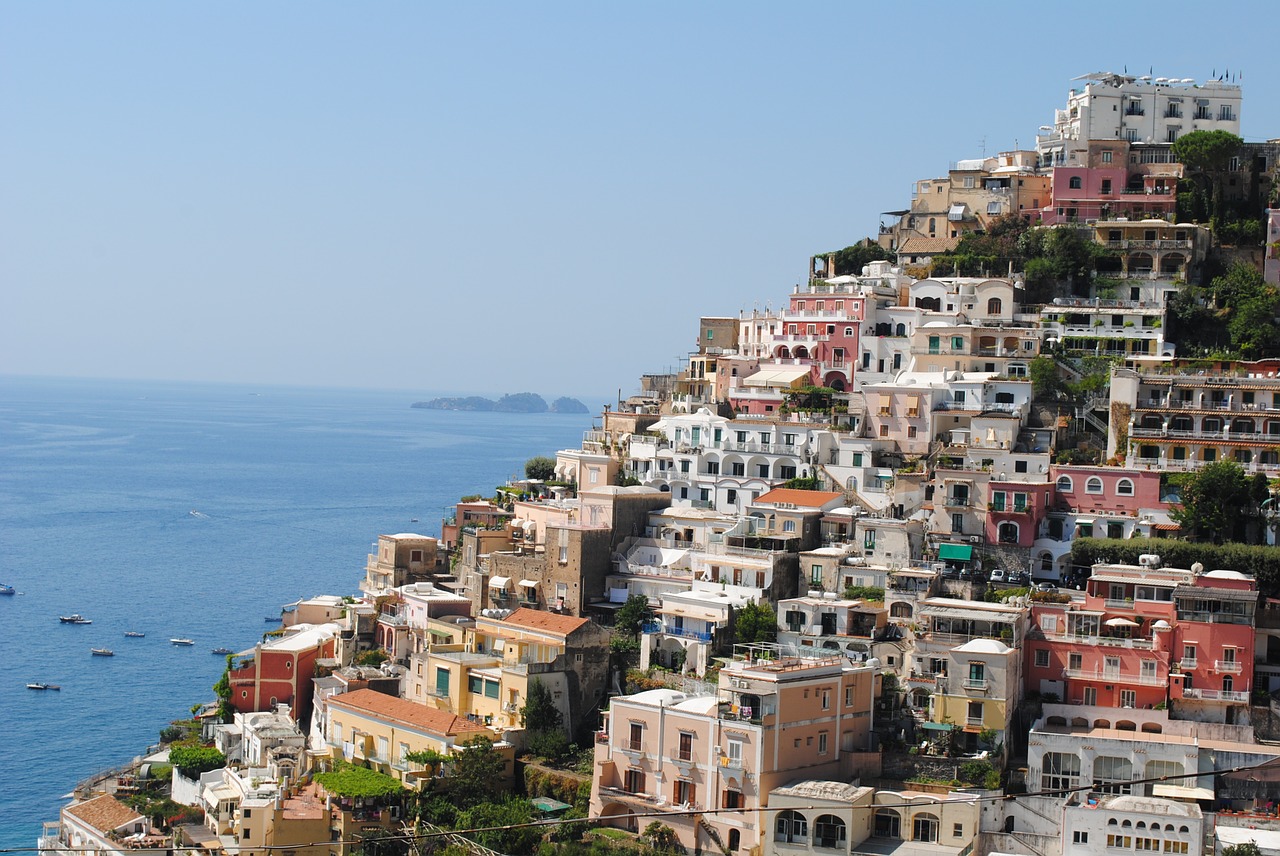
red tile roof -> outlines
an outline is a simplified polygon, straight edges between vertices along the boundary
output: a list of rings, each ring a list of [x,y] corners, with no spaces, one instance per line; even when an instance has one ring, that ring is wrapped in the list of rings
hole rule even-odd
[[[520,607],[503,620],[504,624],[555,633],[567,636],[589,623],[587,619],[561,615],[528,608]]]
[[[843,494],[838,492],[814,491],[783,488],[776,488],[758,497],[753,504],[768,504],[787,503],[806,508],[820,508],[828,504],[833,500],[843,498]]]
[[[432,709],[418,703],[385,694],[366,688],[333,696],[329,699],[328,704],[365,714],[378,719],[396,722],[440,736],[452,736],[462,733],[487,732],[486,727],[449,712]]]
[[[109,795],[104,795],[65,808],[64,811],[91,827],[103,833],[110,832],[132,823],[145,820],[144,816],[125,805]]]

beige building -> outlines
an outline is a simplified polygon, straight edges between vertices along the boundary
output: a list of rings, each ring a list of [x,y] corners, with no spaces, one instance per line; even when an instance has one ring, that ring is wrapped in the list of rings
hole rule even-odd
[[[361,583],[361,591],[371,598],[392,593],[394,589],[407,584],[429,580],[443,567],[438,559],[438,541],[434,538],[410,533],[392,535],[379,535],[376,553],[369,554],[364,578]]]
[[[104,795],[66,806],[61,810],[59,822],[44,824],[44,831],[38,842],[39,853],[69,853],[122,854],[134,853],[144,848],[170,849],[171,837],[153,832],[150,820],[109,795]]]
[[[632,816],[668,807],[690,809],[741,808],[742,812],[670,815],[669,821],[686,847],[706,849],[708,845],[746,852],[762,844],[761,808],[773,790],[799,777],[842,779],[879,773],[879,755],[869,751],[876,674],[871,668],[851,666],[843,656],[783,657],[775,646],[739,646],[738,655],[721,669],[717,693],[693,696],[663,688],[611,699],[603,729],[596,737],[596,762],[590,812],[608,825],[639,830],[648,821]]]
[[[940,794],[875,789],[830,781],[802,780],[774,790],[768,797],[768,811],[760,813],[768,823],[761,852],[765,856],[842,853],[871,854],[901,853],[934,856],[957,856],[970,852],[979,830],[980,802],[977,794],[958,792]]]

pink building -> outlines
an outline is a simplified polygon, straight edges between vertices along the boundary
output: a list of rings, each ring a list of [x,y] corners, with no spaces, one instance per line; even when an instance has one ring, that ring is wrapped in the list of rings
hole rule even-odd
[[[1032,604],[1032,628],[1024,648],[1027,690],[1055,694],[1066,703],[1123,708],[1147,708],[1168,704],[1182,718],[1233,723],[1247,706],[1253,677],[1255,581],[1234,571],[1207,571],[1155,567],[1160,557],[1154,556],[1144,566],[1095,565],[1083,598],[1076,597],[1064,603],[1038,602]]]
[[[843,390],[851,388],[856,359],[859,352],[859,335],[865,309],[865,297],[861,294],[833,290],[832,286],[817,285],[799,289],[791,296],[788,310],[782,314],[781,334],[773,336],[772,355],[780,361],[795,360],[811,366],[812,384]]]
[[[1022,481],[991,480],[988,485],[988,512],[985,519],[985,534],[988,542],[997,542],[1030,549],[1035,542],[1040,526],[1053,502],[1054,492],[1053,485]]]

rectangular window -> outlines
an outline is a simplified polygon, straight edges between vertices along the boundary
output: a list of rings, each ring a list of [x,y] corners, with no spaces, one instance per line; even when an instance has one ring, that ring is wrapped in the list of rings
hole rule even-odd
[[[386,762],[389,758],[389,739],[386,737],[378,737],[378,759]]]
[[[864,549],[868,550],[872,550],[875,548],[876,538],[876,530],[872,529],[869,529],[864,532]]]
[[[1120,690],[1120,706],[1123,708],[1136,708],[1136,691],[1132,690]]]
[[[1050,653],[1048,649],[1036,649],[1034,652],[1034,662],[1036,667],[1041,668],[1047,668],[1050,663]]]
[[[678,780],[675,782],[674,795],[674,801],[676,805],[682,805],[687,804],[691,806],[695,804],[696,800],[696,787],[693,782],[685,780]]]
[[[1088,832],[1086,831],[1077,830],[1073,832],[1073,843],[1078,844],[1088,844]]]
[[[830,690],[824,688],[821,693],[821,704],[822,710],[830,710]]]
[[[743,741],[731,739],[727,743],[727,751],[726,755],[730,762],[739,766],[742,759],[742,753]]]
[[[823,567],[819,564],[811,565],[811,573],[810,582],[814,584],[821,584],[823,577]]]
[[[628,769],[624,775],[624,788],[626,792],[636,794],[645,792],[645,775],[642,770]]]
[[[489,680],[485,680],[484,694],[487,698],[494,699],[498,699],[500,696],[500,686],[497,681]]]
[[[688,732],[680,732],[679,737],[678,752],[677,759],[683,761],[691,761],[693,757],[693,734]]]
[[[480,675],[468,675],[468,692],[475,694],[483,694],[483,679]]]
[[[1097,704],[1097,692],[1096,687],[1085,687],[1083,690],[1083,704],[1093,706]]]
[[[1068,655],[1068,668],[1074,670],[1078,670],[1082,668],[1082,654],[1077,652],[1070,652]]]
[[[639,723],[630,723],[629,736],[629,748],[633,751],[641,751],[643,743],[643,724]]]
[[[824,755],[827,753],[828,745],[828,736],[827,732],[820,732],[818,736],[819,737],[818,744],[818,755]]]

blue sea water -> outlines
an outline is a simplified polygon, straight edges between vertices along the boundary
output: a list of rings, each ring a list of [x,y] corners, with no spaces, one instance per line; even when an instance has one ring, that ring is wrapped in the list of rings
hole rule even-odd
[[[33,846],[43,821],[56,820],[63,795],[94,772],[127,762],[156,741],[160,728],[212,696],[225,659],[209,652],[219,645],[241,650],[259,640],[282,605],[309,595],[354,593],[377,535],[409,531],[438,536],[443,509],[467,493],[490,493],[531,456],[577,446],[591,419],[586,415],[458,413],[409,408],[417,394],[399,392],[0,377],[0,580],[21,592],[0,602],[0,848]],[[77,611],[93,621],[89,626],[62,625],[56,617]],[[60,693],[27,690],[29,680],[60,684]],[[112,658],[91,657],[91,647],[112,647]],[[193,647],[176,647],[167,640],[180,636],[195,639]],[[124,638],[125,630],[145,631],[145,638]]]

